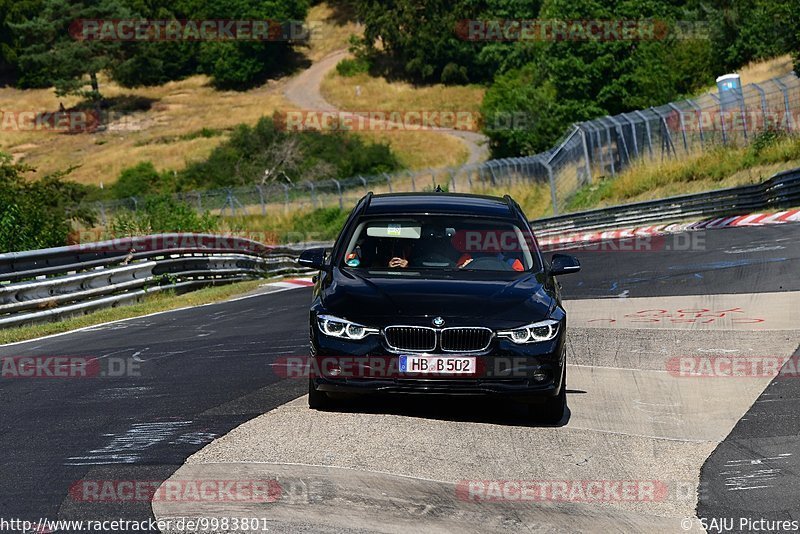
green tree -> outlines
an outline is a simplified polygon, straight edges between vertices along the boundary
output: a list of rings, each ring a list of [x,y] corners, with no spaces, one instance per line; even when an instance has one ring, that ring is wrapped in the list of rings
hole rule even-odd
[[[469,81],[490,81],[496,70],[521,66],[527,58],[528,47],[501,42],[486,42],[469,39],[468,20],[495,20],[507,18],[535,18],[539,10],[540,0],[391,0],[357,0],[356,5],[359,18],[366,25],[362,43],[364,54],[370,57],[374,65],[386,65],[390,74],[397,74],[416,81],[429,82],[462,83]]]
[[[105,20],[138,18],[138,16],[119,0],[83,0],[76,2],[68,0],[44,0],[41,12],[34,17],[11,26],[21,39],[19,55],[20,85],[26,87],[54,86],[58,95],[76,94],[93,99],[101,98],[97,74],[112,67],[120,61],[122,56],[122,43],[115,40],[75,38],[75,20]],[[85,90],[87,75],[89,79],[90,90]]]
[[[95,221],[93,213],[86,209],[77,207],[87,194],[88,190],[79,184],[67,182],[62,179],[68,171],[45,177],[35,181],[27,180],[25,174],[33,170],[29,167],[13,163],[9,155],[0,152],[0,253],[65,245],[75,222],[91,226]]]
[[[797,0],[716,0],[711,3],[711,38],[714,54],[714,61],[720,73],[734,70],[751,61],[768,58],[790,52],[797,52],[796,36],[800,26],[798,15],[800,4]]]
[[[280,39],[271,41],[209,41],[201,43],[198,59],[201,70],[212,77],[215,87],[226,89],[244,89],[261,82],[267,77],[285,70],[292,59],[293,43]],[[290,2],[275,0],[197,0],[186,4],[193,4],[193,13],[196,18],[209,19],[252,20],[270,20],[282,23],[304,20],[309,6],[308,0],[295,0]]]
[[[17,65],[17,41],[16,34],[11,26],[14,22],[18,22],[34,15],[39,11],[41,0],[0,0],[0,86],[6,81],[13,81],[18,74]]]
[[[570,0],[545,0],[539,18],[545,20],[575,21],[588,20],[639,20],[642,28],[656,20],[670,30],[665,33],[648,32],[635,39],[580,38],[543,41],[533,47],[533,60],[524,69],[506,74],[501,73],[485,94],[484,105],[488,126],[492,125],[492,115],[524,112],[532,117],[528,131],[485,131],[492,141],[493,155],[504,156],[536,152],[551,148],[572,123],[666,103],[695,92],[713,82],[713,65],[710,42],[704,39],[684,39],[676,30],[677,20],[696,20],[698,15],[666,0],[593,0],[577,3]]]

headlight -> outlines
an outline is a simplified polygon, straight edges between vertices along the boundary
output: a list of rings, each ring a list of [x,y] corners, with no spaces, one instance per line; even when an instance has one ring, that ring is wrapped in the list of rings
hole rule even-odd
[[[317,323],[320,331],[326,335],[346,339],[358,340],[362,339],[368,335],[380,333],[378,329],[368,328],[362,325],[348,321],[344,319],[326,315],[319,315],[317,318]]]
[[[519,344],[531,343],[549,341],[555,338],[558,333],[559,327],[559,322],[551,319],[531,324],[517,329],[505,331],[498,331],[497,335],[511,339],[514,343]]]

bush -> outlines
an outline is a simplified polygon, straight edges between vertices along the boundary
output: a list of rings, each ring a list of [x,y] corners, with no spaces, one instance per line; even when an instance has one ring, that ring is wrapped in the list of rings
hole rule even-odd
[[[369,70],[369,62],[365,59],[361,58],[349,59],[350,58],[341,60],[337,65],[336,70],[338,74],[344,77],[351,77],[358,74],[367,73]]]
[[[156,193],[166,193],[174,191],[174,183],[173,174],[169,172],[159,174],[151,162],[147,161],[125,169],[121,173],[117,181],[111,187],[112,196],[119,199],[152,195]]]
[[[88,194],[89,189],[78,184],[63,181],[62,179],[69,171],[58,173],[36,181],[29,181],[24,178],[24,173],[33,170],[25,166],[14,164],[9,155],[0,153],[0,253],[60,246],[66,245],[74,223],[93,225],[95,221],[94,215],[90,210],[75,208]]]
[[[207,212],[199,214],[188,204],[178,201],[170,195],[164,194],[146,197],[136,212],[122,212],[111,221],[110,228],[113,235],[117,237],[175,232],[211,232],[219,228],[219,218]]]
[[[180,189],[188,190],[240,186],[275,181],[299,183],[306,180],[338,179],[351,177],[360,174],[374,174],[393,171],[401,166],[387,144],[367,144],[359,136],[343,133],[324,133],[316,131],[298,132],[286,132],[281,130],[272,118],[262,117],[255,126],[241,125],[234,130],[229,139],[214,149],[206,160],[190,164],[179,174],[178,185]]]

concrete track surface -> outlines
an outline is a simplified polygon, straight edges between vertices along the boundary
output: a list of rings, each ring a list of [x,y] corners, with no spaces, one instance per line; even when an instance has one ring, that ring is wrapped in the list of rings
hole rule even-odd
[[[556,427],[530,425],[518,406],[480,399],[392,398],[342,404],[340,412],[316,412],[306,408],[306,380],[281,377],[281,357],[306,353],[308,289],[298,289],[105,325],[61,336],[1,347],[0,356],[87,355],[130,358],[140,363],[138,375],[76,380],[0,380],[4,431],[0,436],[5,461],[0,468],[0,505],[4,516],[61,519],[170,518],[169,532],[209,532],[209,528],[187,528],[180,518],[259,518],[258,530],[219,526],[211,531],[346,532],[667,532],[702,531],[715,517],[736,519],[734,531],[755,531],[754,521],[800,521],[798,458],[799,373],[789,368],[800,343],[800,224],[770,227],[708,230],[692,249],[639,251],[575,249],[585,270],[563,280],[569,320],[568,414]],[[166,489],[220,480],[268,482],[278,489],[267,499],[171,499]],[[150,481],[164,490],[156,499],[86,498],[74,490],[91,481]],[[787,371],[780,376],[743,367],[731,372],[733,362],[769,362]]]

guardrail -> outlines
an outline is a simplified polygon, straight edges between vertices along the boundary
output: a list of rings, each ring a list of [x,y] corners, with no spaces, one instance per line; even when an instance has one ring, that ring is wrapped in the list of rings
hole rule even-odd
[[[145,295],[168,289],[184,291],[204,286],[221,284],[269,276],[308,273],[307,269],[298,266],[295,260],[302,249],[297,247],[271,247],[252,240],[236,237],[205,234],[160,234],[22,252],[0,254],[0,328],[58,320],[106,308],[139,301]]]
[[[307,243],[302,245],[274,247],[244,238],[206,234],[160,234],[0,255],[0,328],[56,320],[105,308],[138,301],[147,294],[168,289],[183,291],[203,286],[233,282],[261,277],[311,273],[295,263],[299,253],[308,246],[330,246],[330,243]],[[800,168],[776,174],[767,181],[757,184],[588,211],[532,221],[535,232],[540,236],[616,227],[633,226],[650,222],[669,222],[695,217],[707,217],[800,205]]]
[[[651,222],[671,222],[696,217],[716,216],[730,214],[744,214],[752,211],[794,206],[800,206],[800,169],[793,169],[776,174],[762,183],[685,195],[598,209],[532,221],[532,225],[537,235],[546,236],[572,232],[638,225]]]

